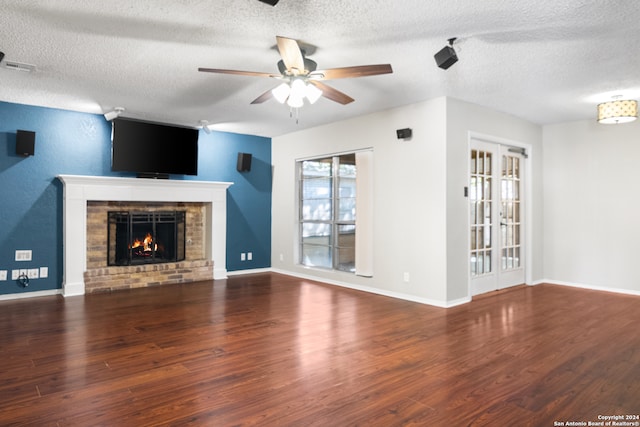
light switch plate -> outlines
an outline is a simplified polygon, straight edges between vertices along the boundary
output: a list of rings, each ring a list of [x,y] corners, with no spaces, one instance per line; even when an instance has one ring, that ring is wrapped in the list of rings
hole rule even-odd
[[[7,270],[0,270],[0,281],[6,281],[7,279]]]

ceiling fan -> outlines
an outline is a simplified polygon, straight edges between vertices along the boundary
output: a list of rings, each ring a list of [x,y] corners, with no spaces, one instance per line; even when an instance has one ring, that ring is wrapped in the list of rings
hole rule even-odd
[[[251,102],[251,104],[258,104],[274,98],[282,103],[286,102],[292,108],[302,107],[306,98],[309,103],[314,103],[321,96],[344,105],[351,103],[355,100],[349,96],[322,82],[328,80],[361,77],[393,73],[391,64],[384,64],[356,66],[318,70],[316,62],[306,57],[298,42],[293,39],[277,36],[277,47],[282,59],[278,63],[279,74],[224,69],[204,68],[198,68],[198,71],[203,72],[274,78],[284,81],[279,86],[264,93]]]

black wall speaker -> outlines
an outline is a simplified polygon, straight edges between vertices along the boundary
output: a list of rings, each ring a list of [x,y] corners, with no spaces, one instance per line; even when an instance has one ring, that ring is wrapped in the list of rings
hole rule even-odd
[[[237,162],[237,170],[240,172],[250,171],[251,167],[252,155],[249,153],[244,153],[240,152],[238,153]]]
[[[445,47],[435,54],[434,57],[438,66],[439,67],[446,70],[458,61],[457,55],[453,47],[449,46],[445,46]]]
[[[35,143],[35,137],[36,135],[34,131],[17,130],[16,139],[16,154],[20,155],[25,157],[34,155]]]
[[[412,129],[410,128],[406,128],[404,129],[399,129],[396,131],[398,140],[399,139],[407,139],[411,138],[412,134]]]

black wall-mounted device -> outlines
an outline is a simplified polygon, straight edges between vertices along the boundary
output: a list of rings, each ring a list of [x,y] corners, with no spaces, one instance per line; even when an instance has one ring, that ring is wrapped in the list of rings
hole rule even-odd
[[[35,143],[35,139],[36,133],[32,131],[21,130],[17,130],[16,137],[16,154],[26,157],[34,155]]]
[[[457,62],[458,60],[457,54],[452,46],[446,46],[435,54],[434,57],[438,66],[439,67],[445,70],[447,69]]]
[[[251,170],[251,166],[252,156],[250,153],[244,153],[240,152],[238,153],[237,162],[237,171],[242,172],[247,172]]]
[[[399,139],[410,139],[412,136],[412,129],[410,128],[406,128],[402,129],[399,129],[396,131],[398,140]]]

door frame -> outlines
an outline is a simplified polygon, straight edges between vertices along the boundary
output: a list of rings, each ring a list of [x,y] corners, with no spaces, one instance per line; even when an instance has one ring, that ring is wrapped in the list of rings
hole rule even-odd
[[[525,201],[524,208],[525,221],[524,234],[524,247],[525,253],[524,259],[525,263],[524,270],[525,284],[530,285],[533,283],[532,276],[532,266],[533,258],[532,254],[533,230],[533,185],[532,187],[533,175],[534,153],[532,145],[527,143],[470,131],[467,138],[467,147],[465,159],[466,165],[466,184],[468,189],[469,183],[469,179],[471,171],[470,167],[469,156],[471,152],[471,143],[472,139],[493,144],[525,149],[525,156],[526,166],[524,169],[524,176],[525,184],[523,189]],[[466,234],[466,249],[465,253],[467,273],[467,294],[469,298],[473,298],[471,283],[471,273],[469,263],[468,254],[471,243],[469,231],[470,205],[467,197],[466,210],[466,220],[465,224]]]

